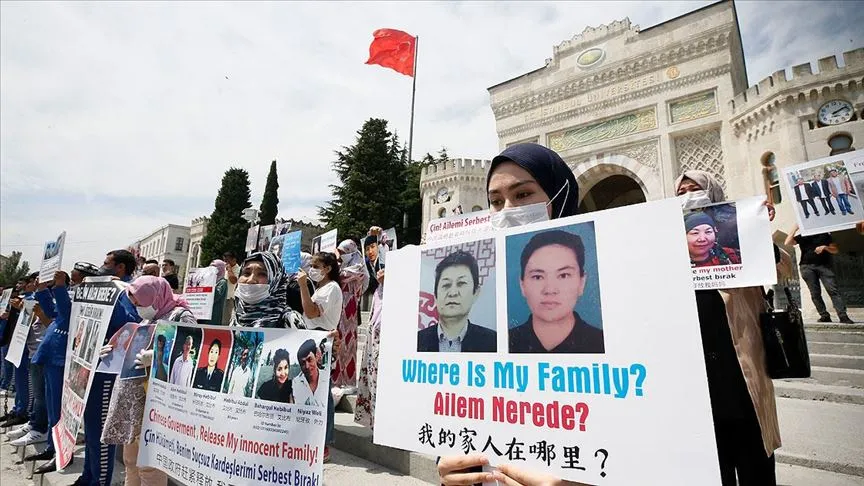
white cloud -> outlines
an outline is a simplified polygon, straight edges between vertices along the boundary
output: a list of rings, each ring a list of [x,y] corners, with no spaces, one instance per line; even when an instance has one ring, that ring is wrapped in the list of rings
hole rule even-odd
[[[0,62],[0,246],[4,254],[19,248],[31,262],[38,261],[39,243],[64,229],[69,231],[70,259],[99,260],[106,249],[129,242],[168,222],[186,224],[193,217],[210,213],[224,170],[230,166],[246,167],[252,177],[253,205],[258,205],[271,159],[279,159],[281,216],[316,218],[315,206],[329,199],[333,150],[353,142],[356,131],[368,117],[382,117],[407,140],[411,78],[365,63],[372,31],[381,27],[399,28],[420,36],[414,154],[434,152],[445,145],[452,156],[490,158],[499,146],[485,88],[543,65],[553,46],[592,26],[627,17],[644,28],[685,13],[710,2],[681,2],[439,3],[412,2],[328,3],[311,2],[237,3],[2,3]],[[751,83],[780,68],[861,45],[862,14],[852,2],[737,2]]]

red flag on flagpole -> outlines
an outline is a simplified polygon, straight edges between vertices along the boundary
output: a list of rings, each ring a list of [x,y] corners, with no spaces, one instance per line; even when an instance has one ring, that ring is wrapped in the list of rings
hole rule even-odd
[[[402,74],[413,77],[415,73],[415,60],[416,38],[405,32],[393,29],[378,29],[373,34],[373,40],[369,48],[369,58],[365,64],[375,64],[392,69]]]

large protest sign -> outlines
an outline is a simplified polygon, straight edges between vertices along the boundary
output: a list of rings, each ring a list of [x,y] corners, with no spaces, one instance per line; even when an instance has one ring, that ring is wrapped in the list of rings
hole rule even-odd
[[[77,435],[82,423],[84,411],[96,367],[99,361],[99,352],[105,339],[114,306],[123,290],[123,284],[108,277],[87,277],[82,285],[75,288],[70,318],[69,343],[67,350],[65,366],[60,419],[58,423],[51,431],[56,450],[58,467],[62,468],[69,464],[74,451]]]
[[[211,319],[215,295],[215,288],[218,281],[217,269],[211,266],[202,268],[190,269],[188,273],[184,292],[184,296],[189,304],[189,307],[196,319],[207,320]]]
[[[229,329],[217,326],[191,326],[160,321],[155,332],[154,359],[143,419],[138,465],[159,468],[184,484],[283,485],[321,485],[330,363],[330,345],[325,332],[276,329]]]
[[[11,294],[14,289],[10,287],[5,289],[0,296],[0,314],[5,313],[9,305],[11,298]]]
[[[465,237],[491,230],[491,215],[488,210],[484,210],[450,217],[435,219],[428,222],[424,236],[426,244],[431,244],[442,241]]]
[[[61,268],[66,232],[64,231],[55,239],[45,242],[43,250],[43,258],[40,266],[39,279],[39,283],[43,282],[52,281],[54,277],[54,273]]]
[[[17,368],[20,366],[24,351],[26,348],[26,342],[34,316],[35,300],[28,299],[24,301],[24,305],[18,315],[14,331],[8,346],[6,360],[13,364]]]
[[[312,242],[311,254],[315,254],[319,252],[326,252],[335,253],[337,248],[337,229],[334,229],[314,238]]]
[[[245,246],[245,252],[251,252],[256,250],[258,239],[259,229],[258,225],[250,227],[247,231],[247,236]]]
[[[864,221],[864,208],[862,208],[862,195],[864,195],[864,149],[815,160],[792,166],[783,169],[784,181],[787,189],[786,194],[792,203],[802,236],[853,228],[857,222]]]
[[[681,239],[684,228],[679,200],[670,199],[513,228],[421,247],[410,246],[389,254],[389,265],[401,270],[388,276],[384,296],[376,417],[399,417],[399,421],[377,420],[373,436],[376,443],[439,456],[484,453],[494,465],[504,463],[590,484],[720,484],[712,418],[688,253]],[[436,323],[418,327],[418,294],[432,297],[419,303],[430,307]],[[473,306],[486,306],[483,312],[473,313]]]
[[[692,271],[694,287],[700,289],[736,288],[775,284],[777,280],[770,226],[764,195],[684,210],[685,233]]]
[[[300,258],[302,239],[302,231],[298,230],[284,235],[284,238],[282,248],[281,260],[285,271],[289,276],[299,271],[301,263]]]
[[[271,225],[261,226],[258,234],[257,251],[269,251],[270,243],[273,238],[276,225]]]

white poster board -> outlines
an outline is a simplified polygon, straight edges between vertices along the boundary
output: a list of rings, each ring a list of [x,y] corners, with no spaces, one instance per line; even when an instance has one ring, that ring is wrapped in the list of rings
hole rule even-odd
[[[24,300],[24,306],[19,313],[15,328],[8,347],[7,354],[5,359],[11,363],[17,368],[20,367],[21,362],[25,348],[31,324],[34,317],[34,310],[35,301],[31,300]]]
[[[53,281],[55,272],[61,268],[66,232],[64,231],[55,239],[46,241],[43,250],[43,258],[40,266],[39,279],[39,283]]]
[[[259,226],[251,226],[247,231],[247,236],[245,245],[245,249],[246,253],[255,251],[256,249],[258,238]]]
[[[285,485],[321,485],[331,356],[330,344],[324,331],[269,329],[232,330],[221,326],[192,326],[160,321],[155,328],[154,359],[147,393],[137,465],[159,468],[184,485],[217,484],[250,485],[270,484]]]
[[[861,204],[864,193],[864,149],[819,159],[783,168],[783,178],[786,189],[786,196],[794,209],[800,230],[800,234],[805,236],[854,228],[855,224],[864,220],[864,209]]]
[[[217,268],[210,266],[208,267],[190,269],[187,275],[186,284],[184,292],[184,296],[189,305],[189,307],[196,319],[204,320],[208,320],[212,318],[212,312],[215,296],[215,287],[218,281]]]
[[[313,255],[319,252],[324,252],[335,253],[337,248],[337,229],[333,229],[314,238],[312,244],[312,253]]]
[[[483,453],[493,465],[506,463],[576,481],[606,485],[669,484],[720,485],[720,479],[710,403],[688,255],[680,237],[684,229],[679,200],[668,199],[509,229],[434,245],[407,247],[389,254],[390,265],[401,270],[387,276],[384,301],[374,443],[440,456]],[[464,313],[474,281],[464,253],[471,254],[479,269],[493,268],[480,285],[495,288],[496,313],[471,317],[459,352],[438,352],[453,342],[439,342],[435,327],[418,331],[418,294],[434,293],[451,319]],[[439,258],[466,264],[443,267],[437,288],[423,288],[422,258]],[[540,337],[533,330],[534,315],[540,322],[573,322],[569,335],[551,342],[544,326]],[[487,323],[495,324],[495,331],[476,329]],[[550,342],[554,352],[546,352],[541,338]],[[527,255],[524,279],[521,255]],[[585,252],[579,264],[579,245]]]
[[[5,289],[0,296],[0,314],[4,313],[7,309],[11,300],[11,294],[14,289],[10,287]]]
[[[450,240],[481,233],[492,230],[491,223],[491,214],[488,210],[484,210],[460,215],[430,220],[427,224],[425,232],[425,244],[432,244],[437,242]]]
[[[776,284],[777,278],[770,224],[764,195],[683,210],[686,238],[695,289],[712,289],[735,288]]]

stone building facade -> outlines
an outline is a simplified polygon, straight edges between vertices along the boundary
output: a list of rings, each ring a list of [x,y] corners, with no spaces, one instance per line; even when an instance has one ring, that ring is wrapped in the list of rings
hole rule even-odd
[[[187,269],[194,268],[200,268],[202,264],[201,259],[201,243],[204,237],[207,233],[207,229],[209,222],[209,217],[203,216],[192,220],[190,228],[190,234],[189,251],[186,266]],[[208,266],[209,262],[203,262],[204,266]]]
[[[717,175],[732,198],[767,193],[777,203],[778,216],[774,224],[776,241],[781,242],[795,218],[777,178],[779,168],[826,156],[844,144],[864,149],[864,93],[864,48],[844,53],[842,65],[833,57],[818,60],[816,71],[808,64],[793,67],[789,76],[782,70],[749,88],[735,4],[730,1],[722,1],[643,30],[626,19],[591,28],[554,47],[552,57],[540,68],[489,88],[491,107],[495,117],[500,149],[519,142],[535,142],[556,150],[572,168],[580,187],[580,210],[586,212],[674,196],[673,182],[685,169],[705,169]],[[427,168],[421,178],[425,222],[448,214],[460,204],[465,212],[485,208],[485,162],[461,160]],[[841,277],[847,291],[855,294],[853,287],[864,288],[864,249],[851,231],[834,234],[840,244],[847,275]],[[826,126],[817,119],[817,110],[829,100],[841,99],[854,107],[853,119],[839,126]],[[849,299],[864,306],[864,290]]]

